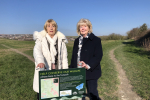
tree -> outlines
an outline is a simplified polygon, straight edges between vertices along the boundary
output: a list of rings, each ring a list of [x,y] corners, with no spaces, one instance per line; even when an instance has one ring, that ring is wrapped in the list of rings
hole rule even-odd
[[[139,30],[139,34],[140,34],[145,31],[147,31],[148,27],[147,29],[147,26],[145,22],[142,26],[140,26]]]
[[[127,32],[127,35],[128,39],[134,38],[134,39],[138,36],[139,30],[139,28],[133,28],[131,31]]]

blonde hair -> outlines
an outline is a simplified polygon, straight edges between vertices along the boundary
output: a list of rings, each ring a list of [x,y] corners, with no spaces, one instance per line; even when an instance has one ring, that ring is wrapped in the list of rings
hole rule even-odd
[[[89,28],[89,33],[92,33],[93,29],[92,31],[92,26],[91,22],[87,19],[82,19],[84,18],[80,19],[78,23],[77,24],[77,34],[80,35],[80,27],[81,25],[85,25],[86,24]]]
[[[44,29],[47,33],[47,25],[51,24],[50,23],[55,26],[55,32],[57,32],[57,27],[58,29],[57,23],[52,19],[50,19],[46,21],[44,25]]]

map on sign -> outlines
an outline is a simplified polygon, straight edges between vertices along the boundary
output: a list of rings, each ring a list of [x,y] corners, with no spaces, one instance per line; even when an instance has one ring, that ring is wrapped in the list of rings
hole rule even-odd
[[[59,78],[48,78],[46,79],[41,79],[41,99],[43,99],[55,97],[59,97]]]

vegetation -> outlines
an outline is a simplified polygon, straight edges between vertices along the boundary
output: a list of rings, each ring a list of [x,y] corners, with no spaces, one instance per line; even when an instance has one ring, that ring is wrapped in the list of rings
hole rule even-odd
[[[101,38],[101,40],[124,40],[128,38],[125,36],[119,35],[121,34],[111,33],[113,34],[109,34],[108,36],[97,36]],[[76,39],[78,36],[67,36],[67,38],[72,38]]]
[[[135,46],[135,42],[134,41],[131,41],[127,42],[123,42],[124,46],[120,46],[119,48],[115,50],[115,55],[116,57],[122,65],[124,70],[126,71],[126,74],[128,78],[130,81],[130,83],[133,87],[133,91],[135,91],[138,95],[144,99],[149,100],[150,98],[150,94],[149,96],[150,92],[150,60],[149,62],[150,56],[150,52],[145,50],[145,49]]]
[[[123,67],[126,72],[127,76],[134,88],[132,89],[139,95],[143,98],[148,99],[150,99],[149,95],[147,94],[150,94],[150,85],[149,87],[150,79],[150,71],[149,73],[150,68],[149,65],[150,53],[139,47],[135,46],[133,41],[127,42],[122,42],[125,40],[109,40],[105,41],[102,41],[103,55],[103,57],[101,63],[102,72],[102,76],[98,81],[98,89],[100,97],[105,100],[118,100],[117,93],[116,95],[117,87],[119,83],[117,76],[117,72],[113,61],[110,59],[109,54],[110,50],[120,45],[124,44],[124,46],[120,46],[119,48],[115,50],[115,53],[116,57],[123,66]],[[0,74],[0,94],[1,92],[0,99],[2,100],[6,100],[4,99],[11,100],[25,99],[30,100],[36,100],[36,94],[33,90],[32,86],[33,82],[34,70],[34,63],[23,56],[11,51],[11,50],[7,48],[2,45],[3,44],[7,45],[25,53],[33,57],[33,53],[34,41],[20,41],[4,39],[0,39],[1,44],[0,45],[0,69],[1,67]],[[68,55],[68,59],[70,65],[71,60],[73,45],[74,41],[70,41],[67,45]]]
[[[118,100],[118,98],[116,94],[115,93],[117,89],[117,84],[119,84],[116,69],[114,63],[110,58],[109,54],[110,50],[111,50],[116,47],[122,44],[122,41],[120,40],[118,41],[111,40],[107,41],[102,41],[103,55],[103,57],[101,63],[102,72],[102,76],[98,81],[98,89],[100,97],[101,97],[105,100]]]
[[[1,67],[0,73],[1,77],[0,86],[0,94],[1,92],[0,99],[3,100],[3,99],[14,100],[20,99],[35,100],[36,98],[36,94],[33,90],[32,86],[33,82],[34,70],[34,63],[23,56],[11,51],[7,48],[7,49],[1,45],[0,46],[1,47],[0,52],[1,56],[0,57],[0,69]],[[121,44],[121,42],[119,41],[102,41],[103,51],[104,56],[101,62],[102,70],[102,76],[98,81],[98,88],[99,94],[101,98],[105,98],[107,100],[114,99],[112,100],[117,100],[117,96],[113,94],[117,90],[117,86],[116,85],[118,84],[117,77],[117,73],[115,69],[115,65],[113,63],[110,59],[108,53],[109,55],[109,50],[110,50],[114,47]],[[9,46],[14,47],[19,50],[25,49],[22,51],[32,57],[33,57],[33,52],[34,42],[32,41],[18,41],[14,40],[0,39],[1,43],[8,45],[9,43]],[[67,44],[68,54],[68,59],[70,65],[71,60],[73,45],[74,42],[72,41]],[[22,46],[21,43],[18,42],[22,42]],[[28,48],[28,49],[25,48],[29,47]]]
[[[35,42],[33,41],[22,41],[14,40],[4,39],[0,38],[0,43],[3,44],[7,45],[8,46],[16,49],[19,48],[23,48],[34,47]]]
[[[141,28],[134,28],[128,32],[127,33],[128,36],[126,37],[129,39],[134,39],[135,40],[137,45],[140,46],[144,47],[148,49],[150,49],[150,30],[148,30],[147,25],[145,23],[141,26],[139,27]]]
[[[126,36],[123,36],[119,34],[113,33],[111,34],[110,34],[107,36],[98,36],[102,39],[100,40],[123,40],[127,39]]]
[[[36,94],[37,93],[33,92],[32,83],[33,85],[34,66],[33,68],[34,64],[34,63],[30,61],[30,60],[25,57],[21,55],[11,51],[11,53],[7,54],[7,52],[0,52],[0,53],[4,53],[2,54],[4,55],[0,56],[0,77],[0,91],[1,95],[0,96],[0,100],[36,100]]]
[[[134,28],[128,32],[127,33],[127,38],[130,39],[137,39],[138,37],[142,37],[144,35],[142,34],[146,34],[145,33],[148,29],[146,23],[145,23],[141,26],[139,27],[141,28],[136,27],[138,28]]]
[[[111,33],[113,34],[108,35],[108,40],[124,40],[124,36],[123,36],[119,34]]]
[[[139,44],[137,45],[142,46],[148,49],[150,49],[150,30],[146,31],[142,34],[144,35],[140,37],[136,40],[136,44]]]
[[[139,28],[133,28],[131,31],[127,32],[127,38],[130,39],[134,39],[138,36],[139,32]]]
[[[147,26],[145,22],[142,26],[140,26],[139,30],[139,34],[143,33],[143,32],[147,31]]]

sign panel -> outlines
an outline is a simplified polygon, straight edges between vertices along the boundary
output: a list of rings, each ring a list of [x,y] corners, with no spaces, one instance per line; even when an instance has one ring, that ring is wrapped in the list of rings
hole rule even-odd
[[[70,69],[53,70],[43,71],[39,71],[39,100],[59,100],[70,99],[74,99],[83,97],[83,93],[84,95],[86,91],[86,84],[85,80],[86,78],[85,73],[86,75],[85,68],[72,68]]]

